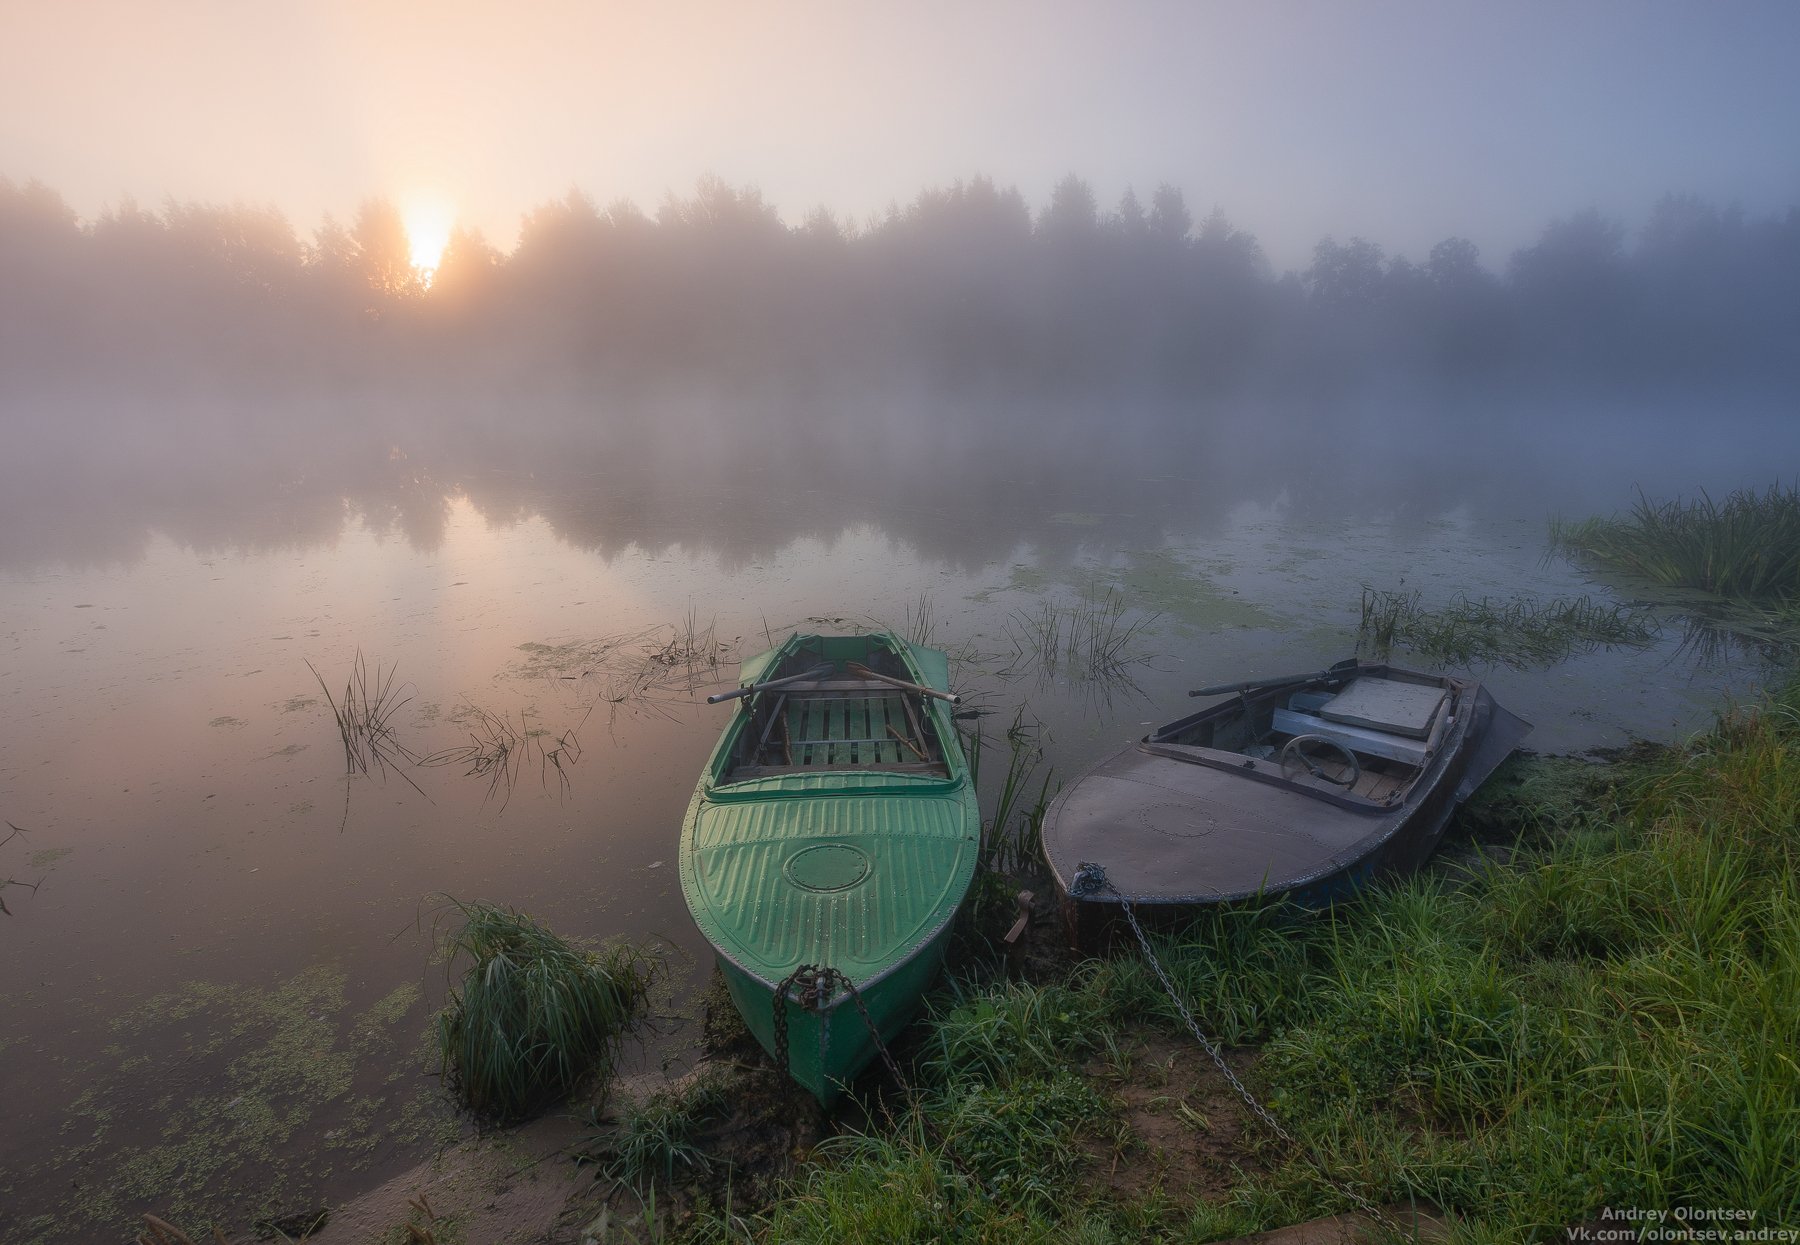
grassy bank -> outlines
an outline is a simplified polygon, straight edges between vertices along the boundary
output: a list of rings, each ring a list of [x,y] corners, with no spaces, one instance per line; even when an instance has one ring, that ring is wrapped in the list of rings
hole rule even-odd
[[[692,1240],[1204,1242],[1350,1209],[1354,1195],[1388,1205],[1429,1205],[1449,1212],[1456,1242],[1550,1240],[1611,1210],[1680,1207],[1753,1213],[1752,1227],[1800,1225],[1800,894],[1796,885],[1796,810],[1800,808],[1800,682],[1757,709],[1734,712],[1693,746],[1606,767],[1575,760],[1530,760],[1507,771],[1472,812],[1500,842],[1460,864],[1386,888],[1331,914],[1229,909],[1155,944],[1204,1026],[1229,1046],[1231,1063],[1298,1141],[1290,1146],[1243,1109],[1187,1035],[1175,1007],[1138,955],[1083,962],[1047,980],[945,989],[910,1058],[916,1106],[891,1125],[834,1137],[815,1149],[779,1198],[755,1211],[741,1205],[692,1217],[678,1234]]]
[[[1693,589],[1734,600],[1793,601],[1800,596],[1800,488],[1775,485],[1761,494],[1749,489],[1736,491],[1718,503],[1704,493],[1697,499],[1654,502],[1642,496],[1629,515],[1551,523],[1552,546],[1574,556],[1619,569],[1664,586]]]

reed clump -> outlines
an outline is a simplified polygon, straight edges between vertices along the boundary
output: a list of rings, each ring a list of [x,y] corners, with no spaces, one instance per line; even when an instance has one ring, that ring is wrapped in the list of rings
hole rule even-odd
[[[1151,658],[1135,651],[1137,639],[1154,623],[1156,615],[1128,617],[1130,612],[1123,596],[1113,589],[1097,597],[1084,597],[1069,607],[1043,602],[1035,613],[1015,610],[1005,630],[1013,649],[1012,668],[1036,667],[1042,676],[1103,683],[1130,682],[1130,667],[1146,664]]]
[[[1383,659],[1400,647],[1439,663],[1466,667],[1504,665],[1520,669],[1553,665],[1577,653],[1601,648],[1650,646],[1660,634],[1651,612],[1640,606],[1602,602],[1586,595],[1545,600],[1522,596],[1498,600],[1457,595],[1441,608],[1427,609],[1420,594],[1383,591],[1363,586],[1357,649]]]
[[[559,937],[522,912],[490,903],[449,901],[461,923],[438,944],[450,967],[467,960],[460,986],[453,989],[434,1026],[444,1078],[474,1113],[501,1122],[517,1120],[572,1093],[611,1068],[622,1040],[632,1030],[647,1000],[656,965],[646,952],[624,944],[594,951]]]
[[[338,728],[345,755],[347,773],[367,775],[374,771],[384,775],[389,766],[399,769],[401,762],[412,763],[418,759],[398,737],[394,719],[412,699],[406,685],[396,686],[397,666],[385,668],[378,662],[372,674],[359,648],[341,693],[335,696],[317,669],[307,662],[328,702]]]
[[[1800,487],[1776,485],[1760,493],[1751,489],[1737,490],[1718,503],[1703,491],[1697,499],[1654,502],[1641,493],[1629,515],[1550,523],[1550,541],[1554,550],[1633,574],[1660,585],[1696,590],[1730,599],[1767,602],[1800,600]]]
[[[531,725],[528,709],[520,709],[516,725],[507,712],[498,713],[471,705],[456,715],[468,734],[469,742],[416,758],[420,767],[463,766],[464,776],[486,780],[488,801],[500,795],[502,812],[509,802],[518,777],[529,760],[536,760],[542,785],[548,789],[554,772],[560,798],[571,791],[570,769],[579,761],[582,751],[577,732],[579,725],[554,735],[547,728]]]
[[[1012,872],[1031,867],[1041,856],[1041,825],[1054,791],[1051,785],[1053,771],[1043,766],[1042,778],[1036,778],[1044,758],[1040,737],[1041,723],[1026,723],[1022,705],[1004,734],[1007,747],[1007,767],[997,796],[993,816],[984,823],[982,861],[991,871]],[[985,747],[983,733],[979,728],[965,736],[965,747],[974,781],[979,784]],[[1035,795],[1031,790],[1036,777]]]

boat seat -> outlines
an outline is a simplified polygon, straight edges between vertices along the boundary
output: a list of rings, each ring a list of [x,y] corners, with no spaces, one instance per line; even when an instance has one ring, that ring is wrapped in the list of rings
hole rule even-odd
[[[805,770],[934,767],[942,762],[906,694],[898,690],[871,691],[867,683],[852,683],[844,687],[797,695],[787,691],[769,712],[751,763],[764,772]]]
[[[1319,735],[1362,755],[1423,767],[1434,750],[1434,731],[1442,722],[1451,698],[1448,689],[1440,686],[1366,676],[1354,680],[1335,696],[1304,692],[1290,698],[1288,707],[1273,710],[1272,729],[1290,735]]]
[[[1449,691],[1444,687],[1369,676],[1353,679],[1341,692],[1327,699],[1313,711],[1330,722],[1423,740],[1430,736],[1434,721],[1449,697]]]

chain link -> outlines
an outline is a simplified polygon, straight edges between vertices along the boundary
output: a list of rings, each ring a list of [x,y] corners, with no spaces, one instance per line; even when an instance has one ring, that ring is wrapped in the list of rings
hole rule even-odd
[[[1069,889],[1071,895],[1078,898],[1109,891],[1116,896],[1146,959],[1193,1036],[1209,1056],[1235,1092],[1264,1124],[1284,1143],[1306,1151],[1313,1164],[1328,1185],[1348,1198],[1362,1211],[1390,1230],[1403,1230],[1401,1225],[1354,1187],[1331,1177],[1317,1149],[1300,1143],[1247,1088],[1228,1065],[1218,1044],[1210,1039],[1186,1005],[1166,970],[1155,955],[1147,935],[1139,922],[1131,900],[1111,884],[1103,867],[1096,863],[1080,862]]]

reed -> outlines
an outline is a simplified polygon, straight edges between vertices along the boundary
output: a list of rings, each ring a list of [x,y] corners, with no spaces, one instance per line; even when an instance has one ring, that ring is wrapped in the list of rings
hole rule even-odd
[[[469,743],[439,750],[416,760],[421,767],[465,766],[464,776],[487,780],[486,800],[500,795],[502,811],[508,805],[517,780],[527,763],[535,762],[542,783],[547,789],[554,774],[560,798],[571,790],[570,770],[583,753],[575,727],[554,735],[547,729],[530,725],[528,710],[520,710],[516,726],[509,715],[472,706],[458,715],[469,735]]]
[[[403,694],[410,685],[395,686],[397,666],[384,669],[378,662],[372,675],[359,648],[341,694],[335,697],[320,672],[307,661],[326,698],[340,734],[348,774],[368,776],[372,771],[384,777],[391,767],[423,796],[424,792],[402,768],[402,763],[416,763],[417,757],[398,738],[394,726],[396,716],[412,699],[411,694]]]
[[[987,868],[1004,873],[1030,867],[1041,856],[1041,826],[1052,795],[1052,770],[1045,768],[1034,797],[1030,795],[1032,781],[1044,758],[1039,736],[1041,723],[1026,724],[1022,705],[1004,734],[1008,747],[1007,768],[998,791],[993,815],[984,823],[982,859]],[[972,778],[979,785],[984,749],[984,733],[978,728],[965,737]]]
[[[473,1112],[498,1121],[516,1120],[576,1090],[596,1075],[609,1071],[621,1041],[634,1025],[646,1001],[655,966],[646,953],[626,945],[599,951],[581,948],[553,934],[527,915],[492,903],[450,900],[444,916],[460,915],[460,924],[438,944],[451,970],[460,960],[468,961],[459,988],[453,988],[435,1026],[442,1073]]]
[[[1041,601],[1035,613],[1014,610],[1005,628],[1013,651],[1009,669],[1020,670],[1034,668],[1044,677],[1106,683],[1130,680],[1130,668],[1148,663],[1150,656],[1135,651],[1138,640],[1155,621],[1156,614],[1128,618],[1129,609],[1121,593],[1110,589],[1098,598],[1085,596],[1067,607]]]
[[[1555,551],[1633,574],[1660,585],[1697,590],[1725,598],[1758,601],[1791,601],[1800,598],[1800,487],[1773,485],[1761,494],[1751,489],[1736,490],[1718,503],[1703,491],[1697,499],[1653,502],[1641,492],[1629,515],[1550,523],[1550,543]]]
[[[1656,641],[1660,633],[1648,609],[1636,606],[1604,603],[1588,596],[1542,600],[1521,596],[1498,601],[1485,597],[1474,600],[1459,594],[1438,610],[1423,607],[1421,595],[1377,590],[1363,586],[1357,650],[1385,660],[1397,647],[1415,652],[1437,663],[1467,667],[1502,664],[1521,669],[1553,665],[1577,653],[1602,648],[1648,646]]]
[[[11,915],[4,901],[4,891],[7,887],[18,886],[29,890],[35,893],[41,883],[28,883],[8,876],[0,879],[0,914]],[[0,839],[0,847],[4,846],[27,832],[9,821],[5,824],[10,832],[4,839]]]
[[[933,599],[929,593],[920,592],[914,603],[908,605],[905,627],[901,634],[911,643],[923,647],[930,647],[936,627],[935,608]]]

